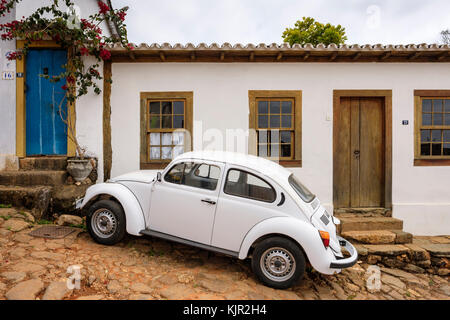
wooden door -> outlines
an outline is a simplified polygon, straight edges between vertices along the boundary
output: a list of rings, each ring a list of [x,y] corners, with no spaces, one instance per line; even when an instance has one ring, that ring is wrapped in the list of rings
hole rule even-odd
[[[334,161],[333,190],[334,204],[335,208],[384,207],[385,173],[385,129],[384,98],[374,97],[341,97],[334,110]]]
[[[65,124],[62,120],[59,113],[59,106],[66,93],[61,87],[64,83],[61,81],[55,83],[41,77],[40,74],[46,74],[50,76],[54,76],[58,75],[64,71],[63,65],[67,64],[67,55],[65,50],[37,49],[30,49],[27,54],[26,61],[26,155],[63,155],[67,154],[67,128]],[[65,100],[62,105],[63,113],[67,110]]]

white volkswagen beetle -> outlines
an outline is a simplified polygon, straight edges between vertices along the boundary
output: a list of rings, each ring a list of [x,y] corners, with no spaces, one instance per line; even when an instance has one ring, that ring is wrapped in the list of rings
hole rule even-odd
[[[335,225],[340,222],[325,210],[318,199],[288,170],[274,162],[259,157],[235,153],[210,151],[212,152],[188,152],[177,157],[161,172],[155,173],[142,171],[126,174],[88,188],[85,197],[77,201],[76,208],[85,208],[87,213],[87,229],[96,242],[107,245],[115,244],[123,238],[126,232],[136,236],[148,235],[182,243],[244,259],[251,257],[253,271],[264,284],[276,288],[288,288],[301,278],[305,270],[306,258],[317,271],[326,274],[332,274],[356,263],[358,255],[352,244],[337,235]],[[345,247],[351,256],[344,257],[341,246]]]

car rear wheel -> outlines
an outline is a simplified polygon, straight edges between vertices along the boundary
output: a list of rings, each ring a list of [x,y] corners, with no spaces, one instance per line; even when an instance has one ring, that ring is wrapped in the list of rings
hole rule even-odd
[[[112,245],[121,241],[125,235],[126,229],[125,215],[122,206],[113,200],[101,200],[94,203],[89,209],[87,217],[87,228],[90,235],[96,242],[107,245]]]
[[[254,250],[252,258],[252,268],[258,279],[266,285],[278,289],[285,289],[290,287],[296,283],[303,275],[305,270],[305,258],[302,251],[296,243],[288,239],[280,237],[272,237],[264,240],[257,244]]]

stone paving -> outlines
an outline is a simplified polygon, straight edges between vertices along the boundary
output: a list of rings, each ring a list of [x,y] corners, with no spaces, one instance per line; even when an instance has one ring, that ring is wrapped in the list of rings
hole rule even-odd
[[[128,236],[124,241],[114,246],[104,246],[96,243],[81,228],[65,238],[53,240],[29,236],[31,230],[38,227],[26,213],[10,210],[6,216],[5,210],[0,209],[0,299],[37,299],[46,300],[77,299],[81,300],[118,299],[150,300],[157,299],[267,299],[286,300],[290,299],[323,300],[422,300],[439,299],[450,300],[450,288],[449,277],[425,273],[414,273],[394,268],[378,267],[380,278],[372,265],[361,262],[337,275],[329,276],[322,275],[308,268],[304,278],[295,286],[288,290],[277,290],[264,286],[258,282],[251,270],[249,260],[242,261],[190,247],[147,237],[141,238]],[[77,273],[73,266],[78,266],[80,271],[80,288],[69,289],[66,281]]]

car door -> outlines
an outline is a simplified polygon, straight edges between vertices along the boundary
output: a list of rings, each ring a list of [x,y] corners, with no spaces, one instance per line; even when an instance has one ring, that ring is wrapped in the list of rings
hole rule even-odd
[[[156,181],[153,186],[152,191],[149,218],[149,229],[155,231],[200,243],[210,245],[215,212],[218,200],[219,187],[223,170],[223,164],[207,161],[200,161],[186,162],[175,163],[162,177],[160,181]]]
[[[235,252],[238,252],[241,244],[246,234],[258,223],[266,219],[277,216],[283,216],[283,213],[278,209],[277,204],[280,203],[280,192],[275,191],[276,186],[250,169],[236,166],[227,166],[222,189],[217,207],[212,240],[212,246]]]

